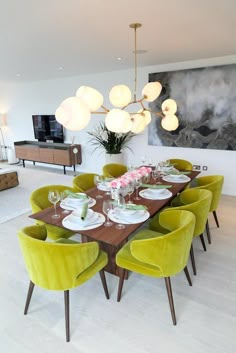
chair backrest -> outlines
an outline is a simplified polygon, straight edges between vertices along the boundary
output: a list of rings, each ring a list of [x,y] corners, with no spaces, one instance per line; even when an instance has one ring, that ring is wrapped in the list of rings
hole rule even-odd
[[[193,168],[193,167],[192,163],[186,160],[182,159],[169,159],[170,163],[170,164],[174,164],[174,167],[179,170],[192,170]]]
[[[127,168],[126,166],[121,164],[111,163],[112,164],[107,164],[103,166],[103,175],[106,177],[115,177],[115,178],[120,176],[126,173],[127,172]]]
[[[68,244],[48,242],[45,241],[47,234],[45,226],[35,225],[33,226],[26,227],[19,231],[18,237],[22,253],[29,276],[32,282],[42,288],[54,290],[66,290],[75,287],[78,276],[97,259],[99,252],[99,247],[97,243],[93,242],[73,244]]]
[[[224,181],[224,176],[220,175],[213,175],[209,176],[205,176],[199,177],[195,179],[195,182],[197,186],[193,188],[204,189],[206,189],[212,192],[212,200],[210,208],[210,212],[214,211],[217,209],[222,191],[222,189]]]
[[[95,187],[94,178],[97,174],[91,173],[84,173],[75,177],[74,176],[72,183],[73,183],[73,187],[76,191],[80,192],[84,192],[91,188]]]
[[[195,227],[194,232],[194,236],[199,236],[204,232],[209,212],[212,198],[212,193],[208,190],[192,189],[188,189],[179,194],[179,199],[180,205],[174,208],[176,210],[186,210],[191,212],[195,215],[196,219]],[[171,211],[172,208],[166,209]]]
[[[132,241],[130,246],[132,255],[138,260],[160,268],[164,278],[165,277],[172,276],[183,270],[187,264],[195,225],[195,218],[194,214],[188,211],[178,210],[170,210],[161,212],[159,219],[162,226],[170,231],[168,233],[162,236],[158,236],[142,240],[136,240]],[[148,230],[144,230],[140,232],[153,232]]]
[[[64,185],[49,185],[45,186],[35,190],[31,193],[30,200],[32,211],[34,213],[38,212],[48,207],[52,206],[52,203],[48,200],[48,196],[49,190],[57,190],[60,192],[64,191],[65,190],[75,191],[74,189],[68,186]]]

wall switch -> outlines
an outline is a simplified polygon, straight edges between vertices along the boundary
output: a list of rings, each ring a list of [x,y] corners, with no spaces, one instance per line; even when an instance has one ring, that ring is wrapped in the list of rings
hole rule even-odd
[[[193,165],[193,169],[196,170],[201,170],[201,166],[199,165]]]

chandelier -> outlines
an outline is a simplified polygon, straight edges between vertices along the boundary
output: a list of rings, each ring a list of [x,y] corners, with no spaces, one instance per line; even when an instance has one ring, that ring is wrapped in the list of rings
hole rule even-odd
[[[107,108],[103,105],[103,97],[101,93],[92,87],[84,86],[79,87],[74,97],[69,97],[62,102],[55,112],[56,120],[68,130],[79,131],[85,128],[88,124],[92,114],[105,114],[105,124],[108,130],[118,133],[126,133],[130,131],[136,134],[141,133],[151,121],[151,114],[161,118],[161,124],[162,128],[168,131],[172,131],[176,130],[179,124],[178,119],[175,114],[177,110],[177,103],[172,99],[167,99],[162,103],[160,112],[153,112],[148,108],[145,107],[145,103],[152,102],[158,98],[162,90],[162,85],[158,82],[150,82],[145,85],[142,91],[142,98],[136,99],[137,77],[137,28],[143,26],[139,23],[131,23],[130,28],[134,29],[134,54],[135,62],[134,67],[135,71],[134,84],[134,94],[132,99],[132,94],[128,86],[124,85],[116,85],[110,90],[109,97],[110,102],[113,106],[112,110]],[[136,108],[134,112],[129,112],[135,104]]]

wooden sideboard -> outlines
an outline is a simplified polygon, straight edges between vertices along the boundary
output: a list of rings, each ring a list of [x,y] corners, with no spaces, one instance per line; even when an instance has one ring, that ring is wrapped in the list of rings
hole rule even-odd
[[[23,167],[25,167],[25,160],[30,161],[36,162],[52,164],[60,165],[64,167],[64,174],[66,174],[66,166],[73,167],[75,172],[75,165],[82,163],[81,149],[81,145],[77,144],[74,145],[62,143],[52,143],[32,141],[25,141],[20,141],[14,142],[15,148],[16,157],[23,161]]]

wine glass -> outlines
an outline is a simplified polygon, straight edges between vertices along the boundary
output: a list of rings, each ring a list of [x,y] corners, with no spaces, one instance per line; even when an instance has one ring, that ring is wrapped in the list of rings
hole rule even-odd
[[[56,213],[56,205],[57,203],[60,199],[60,195],[58,191],[56,190],[50,190],[48,195],[48,199],[54,206],[54,215],[52,215],[52,218],[56,219],[60,217],[60,215]]]
[[[145,165],[146,160],[146,156],[144,154],[141,158],[141,161],[142,165]]]
[[[128,202],[126,203],[131,204],[132,202],[130,198],[131,195],[134,191],[134,184],[135,183],[131,182],[127,185],[126,190],[129,197]]]
[[[67,197],[67,195],[65,191],[61,191],[60,194],[60,201],[63,202]],[[62,214],[68,214],[71,212],[69,210],[63,209]]]
[[[126,206],[124,197],[123,196],[119,194],[118,196],[117,203],[118,218],[120,219],[120,211],[124,210]],[[116,224],[115,228],[118,229],[124,229],[125,227],[125,225],[119,222],[120,223]]]
[[[148,163],[148,164],[151,168],[153,164],[152,158],[149,158]]]
[[[103,213],[106,214],[107,218],[106,222],[104,224],[105,227],[109,227],[113,225],[114,224],[110,221],[109,216],[109,211],[113,209],[113,203],[111,199],[107,199],[103,201]]]
[[[98,191],[98,193],[96,197],[96,199],[100,199],[104,197],[100,194],[99,185],[102,181],[103,179],[103,177],[99,175],[95,175],[94,178],[94,182],[97,187]]]
[[[152,172],[152,177],[155,182],[156,185],[156,180],[158,179],[159,175],[159,171],[156,169],[155,168]]]
[[[140,178],[136,178],[135,180],[135,184],[136,196],[135,195],[134,200],[141,200],[140,196],[139,198],[138,190],[142,183],[141,179]]]

